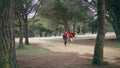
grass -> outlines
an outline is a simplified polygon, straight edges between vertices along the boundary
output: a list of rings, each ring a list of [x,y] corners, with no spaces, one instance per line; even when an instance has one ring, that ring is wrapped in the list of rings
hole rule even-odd
[[[17,55],[29,55],[36,50],[40,49],[36,46],[31,45],[29,46],[23,46],[25,47],[21,49],[17,49],[16,52]]]
[[[17,55],[26,56],[30,56],[39,57],[48,56],[52,56],[65,55],[65,53],[52,52],[46,49],[39,47],[40,46],[31,45],[27,46],[26,44],[26,47],[25,45],[23,49],[17,49],[16,52]]]
[[[110,46],[106,46],[108,47],[113,48],[120,48],[120,45],[114,45]]]

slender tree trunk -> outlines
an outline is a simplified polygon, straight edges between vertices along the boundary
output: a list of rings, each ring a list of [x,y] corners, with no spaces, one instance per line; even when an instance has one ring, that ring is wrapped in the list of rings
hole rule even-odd
[[[98,7],[98,19],[99,23],[98,32],[96,40],[95,49],[94,50],[93,63],[95,65],[102,65],[103,63],[103,48],[104,44],[105,32],[105,4],[104,0],[98,0],[98,5],[97,3]]]
[[[120,28],[116,23],[115,25],[115,21],[112,25],[116,36],[116,39],[120,41]]]
[[[115,21],[118,19],[117,18],[113,18],[113,20],[111,20],[107,18],[108,20],[111,24],[116,35],[116,39],[120,41],[120,19],[117,20],[119,21]]]
[[[115,2],[115,6],[113,12],[114,10],[114,14],[116,18],[117,19],[113,22],[115,22],[115,32],[117,40],[119,40],[120,42],[120,0],[115,0],[117,1],[113,1]]]
[[[14,35],[14,19],[13,21],[14,17],[14,10],[13,12],[14,8],[14,0],[4,0],[4,3],[3,0],[2,1],[3,3],[1,4],[5,5],[4,8],[1,8],[5,10],[4,11],[3,10],[1,14],[0,12],[0,68],[18,68],[16,60],[15,48]]]
[[[115,28],[115,32],[117,40],[119,40],[120,42],[120,26],[119,26]],[[119,23],[120,23],[120,22],[119,21]]]
[[[120,19],[116,20],[118,21],[114,21],[114,23],[112,23],[113,28],[116,35],[116,39],[120,41],[120,26],[119,22],[120,24]]]
[[[60,29],[59,32],[59,36],[61,36],[62,31]]]
[[[106,8],[110,10],[108,10],[109,14],[109,18],[108,16],[107,19],[111,24],[113,27],[114,31],[116,35],[116,39],[120,41],[120,0],[116,0],[112,3],[109,2],[109,0],[105,0],[106,2]]]
[[[73,24],[73,32],[75,32],[75,28],[76,26],[75,25],[76,21],[74,19]]]
[[[69,32],[70,30],[68,24],[68,23],[65,19],[64,24],[65,31]]]
[[[18,48],[23,48],[23,33],[22,24],[19,14],[17,14],[17,16],[19,20],[19,32],[20,30],[19,39],[19,44]]]
[[[23,31],[22,27],[22,23],[20,22],[19,30],[20,30],[19,38],[20,36],[19,41],[19,47],[17,48],[23,48],[23,33],[22,29]]]
[[[84,24],[80,23],[80,34],[82,34],[82,33],[83,27],[82,29],[83,25]]]
[[[25,27],[25,44],[28,45],[29,45],[29,41],[28,34],[28,25],[27,14],[25,14],[25,19],[24,20],[25,24],[24,29]]]
[[[39,34],[41,38],[42,36],[42,31],[39,31]]]

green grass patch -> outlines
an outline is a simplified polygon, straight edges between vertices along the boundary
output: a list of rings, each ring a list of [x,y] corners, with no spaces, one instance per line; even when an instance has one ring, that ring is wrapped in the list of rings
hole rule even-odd
[[[17,49],[16,52],[17,55],[26,56],[30,56],[39,57],[48,56],[52,56],[65,55],[65,53],[53,52],[50,51],[41,47],[33,45],[28,45],[30,46],[24,46],[24,48],[22,49]]]
[[[106,46],[106,47],[115,48],[120,48],[120,45],[114,45],[110,46]]]

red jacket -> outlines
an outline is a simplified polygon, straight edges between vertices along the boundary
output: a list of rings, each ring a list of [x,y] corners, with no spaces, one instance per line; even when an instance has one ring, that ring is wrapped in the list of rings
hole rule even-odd
[[[69,36],[69,38],[73,38],[73,36],[72,32],[68,34]]]
[[[63,36],[64,37],[68,38],[68,34],[66,33],[64,33]]]

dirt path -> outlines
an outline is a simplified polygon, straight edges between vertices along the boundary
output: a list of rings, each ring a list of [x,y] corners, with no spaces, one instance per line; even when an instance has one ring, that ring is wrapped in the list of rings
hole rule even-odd
[[[78,53],[80,57],[85,58],[92,58],[93,57],[94,47],[95,46],[89,46],[77,44],[74,44],[74,43],[70,45],[69,44],[65,47],[63,44],[63,43],[48,42],[42,44],[44,44],[42,47],[46,49],[49,49],[50,51],[57,52],[69,52]],[[105,46],[104,51],[104,57],[105,59],[104,60],[109,62],[114,63],[118,61],[120,61],[120,49],[106,48]]]
[[[88,40],[82,41],[82,42],[77,44],[75,41],[70,45],[68,43],[66,48],[63,43],[64,42],[54,42],[42,40],[38,38],[37,39],[35,38],[33,42],[33,38],[31,42],[34,43],[39,43],[39,42],[43,44],[45,44],[41,46],[43,47],[50,50],[50,51],[57,52],[69,52],[78,53],[80,57],[87,58],[92,58],[94,51],[94,46],[92,45],[95,45],[94,41]],[[104,47],[104,57],[105,59],[103,60],[110,62],[110,63],[114,63],[120,61],[120,48],[112,48]],[[105,45],[111,45],[109,44],[114,45],[120,45],[120,42],[113,41],[109,40],[111,41],[106,40],[105,43]],[[106,33],[106,38],[109,38],[115,36],[115,34],[113,33],[108,33],[107,35]],[[93,37],[91,36],[95,37],[95,35],[85,35],[88,37],[86,38],[91,37]],[[84,43],[86,44],[83,44]]]
[[[33,44],[38,44],[39,46],[49,50],[53,52],[57,52],[70,53],[75,53],[79,54],[77,56],[75,55],[70,56],[68,60],[66,60],[66,62],[67,61],[71,59],[73,57],[74,57],[75,60],[74,61],[78,60],[79,59],[75,59],[75,57],[77,57],[84,58],[84,59],[88,58],[92,59],[94,50],[94,45],[93,47],[94,43],[95,45],[94,40],[81,40],[81,43],[79,40],[79,42],[75,40],[71,45],[67,44],[66,48],[63,43],[64,42],[60,42],[48,41],[48,40],[46,41],[45,39],[35,38],[30,38],[30,42]],[[110,63],[117,63],[115,64],[120,65],[120,48],[113,48],[105,47],[104,50],[104,60]],[[110,40],[106,40],[105,43],[105,45],[120,45],[120,42],[113,41],[111,42]],[[56,60],[54,59],[54,57],[48,57],[46,58],[44,58],[43,64],[44,63],[48,63],[49,61],[50,60],[44,60],[48,58],[48,59],[52,60],[53,58],[55,61],[57,60],[58,60],[60,59],[57,59],[58,57],[56,59]],[[64,58],[66,58],[65,56],[62,58],[60,58],[62,62],[63,61],[64,63],[64,60],[65,62]],[[114,36],[110,34],[106,35],[109,37],[107,38],[112,37]],[[82,64],[83,63],[85,62],[78,62]],[[45,67],[40,67],[43,68],[47,68]],[[57,64],[55,63],[53,62],[53,64]],[[92,36],[95,37],[95,36],[96,35]],[[57,62],[59,63],[61,61]],[[87,68],[87,67],[83,67],[86,68]],[[87,37],[89,37],[88,35]],[[50,63],[52,63],[51,61]],[[50,68],[52,68],[51,66]],[[55,68],[54,66],[53,68]],[[68,55],[67,57],[68,58]],[[89,65],[88,67],[89,68]]]

